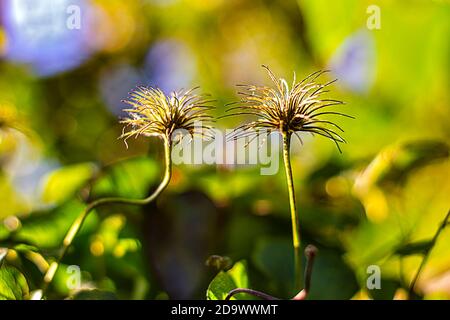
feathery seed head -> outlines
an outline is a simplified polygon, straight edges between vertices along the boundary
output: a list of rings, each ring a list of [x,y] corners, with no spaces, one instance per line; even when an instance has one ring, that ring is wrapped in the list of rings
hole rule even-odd
[[[242,125],[236,128],[229,138],[236,139],[247,137],[257,136],[257,131],[263,129],[269,134],[274,131],[278,131],[291,137],[294,133],[301,139],[297,132],[307,132],[323,136],[333,141],[341,152],[339,144],[346,141],[335,130],[344,131],[341,127],[329,120],[322,118],[328,115],[335,115],[354,118],[341,112],[329,111],[328,107],[345,104],[341,101],[322,97],[323,94],[329,92],[326,88],[338,80],[321,83],[315,82],[319,77],[328,71],[316,71],[301,81],[296,83],[295,74],[291,89],[285,79],[277,79],[268,66],[262,66],[267,70],[268,74],[275,86],[271,87],[251,85],[240,85],[244,90],[238,93],[243,97],[237,106],[226,110],[234,112],[229,116],[240,115],[249,115],[258,116],[257,120]]]
[[[192,135],[206,137],[210,137],[211,126],[202,123],[213,121],[212,116],[208,115],[207,111],[215,108],[208,104],[215,100],[209,100],[206,95],[195,94],[194,91],[199,88],[195,88],[188,90],[181,90],[177,92],[173,92],[169,95],[164,94],[160,89],[151,87],[139,86],[130,93],[128,99],[123,101],[132,107],[124,110],[129,116],[120,122],[125,124],[122,135],[118,138],[123,138],[126,144],[128,138],[133,137],[137,138],[139,135],[150,136],[156,136],[169,141],[175,130],[182,129],[186,130]],[[131,129],[126,131],[127,127]],[[197,125],[201,122],[201,126]]]

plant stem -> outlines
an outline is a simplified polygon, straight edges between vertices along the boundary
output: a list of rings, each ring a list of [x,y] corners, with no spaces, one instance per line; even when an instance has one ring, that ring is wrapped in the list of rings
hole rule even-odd
[[[292,228],[292,232],[294,252],[295,274],[295,288],[297,292],[302,289],[303,282],[302,275],[301,247],[300,231],[300,227],[298,215],[296,209],[296,205],[295,194],[292,170],[290,159],[290,142],[291,134],[283,132],[283,157],[285,169],[286,179],[288,188],[290,209],[291,214]]]
[[[431,239],[432,246],[425,251],[424,256],[420,265],[410,285],[409,290],[409,297],[411,297],[414,292],[416,284],[424,267],[426,264],[430,256],[432,249],[436,243],[438,238],[443,230],[445,229],[449,222],[450,216],[450,209],[434,235],[432,241]]]
[[[231,300],[231,298],[235,295],[240,293],[244,293],[255,296],[261,299],[266,300],[280,300],[280,299],[267,294],[262,292],[251,289],[243,288],[237,288],[232,290],[227,294],[227,295],[225,299],[226,301]]]
[[[102,198],[89,203],[83,211],[72,224],[65,236],[60,253],[56,261],[52,262],[47,270],[43,281],[42,292],[45,293],[49,285],[52,281],[59,265],[72,243],[75,237],[78,233],[87,217],[92,210],[100,206],[110,204],[122,204],[142,206],[151,202],[157,198],[167,186],[170,181],[172,173],[171,150],[171,143],[169,138],[165,138],[164,141],[165,165],[165,171],[163,179],[156,190],[149,196],[143,199],[131,199],[115,197],[107,198]]]
[[[315,246],[311,245],[308,245],[305,250],[306,262],[306,266],[304,276],[304,289],[302,290],[294,297],[290,300],[305,300],[308,298],[310,291],[312,278],[312,274],[315,257],[316,257],[318,250]]]
[[[317,254],[318,249],[314,246],[312,245],[308,245],[305,250],[305,255],[307,260],[305,272],[305,282],[304,289],[307,295],[309,293],[311,286],[312,275],[313,269],[314,260]]]

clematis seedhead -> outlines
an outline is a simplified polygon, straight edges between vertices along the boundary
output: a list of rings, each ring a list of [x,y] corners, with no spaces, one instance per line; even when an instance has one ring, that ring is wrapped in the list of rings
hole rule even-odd
[[[290,137],[294,134],[302,141],[299,132],[307,132],[325,137],[333,141],[336,145],[339,151],[341,151],[339,144],[346,142],[339,132],[345,132],[340,126],[326,117],[331,116],[353,117],[344,113],[335,111],[329,108],[334,106],[343,105],[343,101],[323,97],[329,92],[328,87],[338,80],[321,83],[317,80],[327,71],[316,71],[297,83],[295,77],[290,88],[286,80],[282,78],[278,79],[268,67],[263,65],[274,85],[273,87],[250,85],[239,85],[242,89],[239,93],[242,98],[236,105],[226,111],[231,113],[226,116],[245,115],[250,115],[258,117],[255,121],[246,123],[236,128],[228,138],[235,139],[251,137],[256,137],[261,129],[268,134],[274,131],[278,131]]]
[[[123,110],[129,115],[120,122],[125,125],[122,134],[119,138],[123,138],[126,144],[128,139],[132,137],[147,136],[155,136],[170,141],[173,133],[177,130],[182,129],[187,131],[193,136],[211,137],[212,127],[206,123],[213,122],[213,117],[207,113],[210,110],[215,108],[209,104],[215,101],[210,99],[208,95],[195,94],[198,87],[188,90],[175,91],[168,95],[158,88],[139,86],[130,93],[128,98],[124,102],[132,107]]]

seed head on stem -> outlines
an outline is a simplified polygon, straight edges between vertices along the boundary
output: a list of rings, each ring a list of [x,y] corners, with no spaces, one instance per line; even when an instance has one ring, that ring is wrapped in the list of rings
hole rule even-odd
[[[212,117],[207,114],[207,110],[215,108],[208,105],[213,100],[208,100],[205,95],[198,95],[193,93],[196,88],[187,91],[181,90],[166,96],[160,89],[141,86],[131,92],[129,98],[123,101],[132,107],[124,110],[128,113],[128,117],[120,122],[125,124],[121,137],[126,142],[130,137],[149,136],[157,136],[163,140],[165,160],[165,168],[163,178],[156,190],[144,199],[125,198],[115,197],[97,199],[88,204],[71,225],[64,238],[59,254],[49,267],[44,276],[41,292],[45,294],[54,277],[59,265],[85,221],[90,212],[100,206],[119,204],[142,206],[154,201],[165,189],[171,180],[172,172],[171,151],[172,145],[171,141],[173,132],[178,129],[185,129],[192,135],[208,136],[211,126],[204,125],[202,121],[211,121]]]
[[[327,71],[318,71],[311,74],[298,83],[295,79],[295,73],[291,89],[285,79],[278,79],[267,66],[263,65],[275,87],[248,85],[239,85],[243,90],[239,92],[242,98],[238,105],[227,110],[233,112],[228,116],[241,115],[252,115],[258,118],[254,121],[243,124],[234,130],[230,137],[236,139],[247,137],[256,137],[258,129],[265,129],[268,134],[274,131],[278,131],[289,137],[295,133],[302,142],[298,132],[308,132],[313,135],[317,134],[333,141],[337,147],[341,151],[339,143],[345,143],[344,139],[338,131],[343,132],[342,128],[332,121],[323,118],[332,115],[354,118],[344,113],[330,110],[329,107],[345,104],[341,101],[322,97],[329,92],[328,87],[338,80],[320,83],[316,80]]]
[[[340,144],[346,142],[338,131],[344,131],[340,126],[325,117],[332,115],[354,118],[344,113],[330,110],[330,107],[345,104],[341,101],[327,98],[322,95],[329,92],[328,87],[337,80],[322,83],[318,81],[319,77],[328,71],[318,71],[311,74],[299,82],[296,82],[295,75],[290,89],[286,80],[282,78],[278,79],[267,66],[263,66],[267,72],[274,85],[273,87],[250,85],[239,85],[244,89],[239,93],[242,97],[238,105],[227,110],[233,112],[226,116],[243,115],[257,116],[256,120],[240,125],[229,135],[227,139],[251,138],[247,144],[260,135],[275,132],[280,132],[283,138],[283,156],[291,217],[294,254],[295,274],[295,289],[300,290],[303,286],[303,281],[301,253],[300,223],[297,211],[293,174],[290,157],[290,146],[292,134],[296,135],[302,143],[299,132],[307,132],[313,135],[322,136],[332,141],[341,153]]]
[[[207,95],[200,95],[194,93],[197,88],[186,90],[175,91],[167,95],[157,88],[139,86],[130,93],[128,99],[122,101],[132,107],[124,110],[129,116],[120,122],[125,124],[121,138],[123,138],[126,144],[128,139],[133,136],[136,138],[141,135],[148,136],[156,136],[169,141],[173,133],[180,128],[188,131],[193,136],[211,137],[211,126],[203,123],[199,127],[197,123],[213,121],[213,117],[206,112],[215,108],[209,104],[215,100],[209,100]]]

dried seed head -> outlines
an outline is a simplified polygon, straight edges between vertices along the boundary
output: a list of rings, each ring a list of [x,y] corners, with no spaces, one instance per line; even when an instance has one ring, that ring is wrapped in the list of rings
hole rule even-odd
[[[244,90],[238,93],[243,97],[237,106],[226,110],[234,112],[229,116],[240,115],[251,115],[258,116],[257,120],[244,124],[236,128],[228,138],[235,139],[249,137],[256,138],[260,129],[265,129],[267,134],[276,131],[289,135],[295,134],[302,141],[297,132],[307,132],[323,136],[333,141],[341,152],[339,144],[346,141],[335,130],[344,131],[341,127],[329,120],[322,118],[328,115],[335,115],[354,118],[346,114],[325,109],[332,106],[345,104],[341,101],[322,97],[323,94],[329,92],[326,88],[337,80],[324,83],[315,82],[319,77],[327,71],[317,71],[299,82],[295,82],[295,74],[291,89],[285,79],[277,79],[267,66],[263,66],[267,71],[275,87],[248,85],[240,85]]]
[[[215,108],[209,105],[214,100],[208,100],[208,95],[200,95],[193,93],[197,88],[173,92],[169,95],[164,94],[160,89],[156,88],[140,86],[133,90],[129,95],[128,99],[123,101],[132,107],[124,110],[129,116],[120,122],[125,124],[122,135],[118,138],[123,138],[126,143],[129,138],[134,136],[136,138],[141,135],[148,136],[156,136],[169,141],[175,130],[184,129],[194,136],[210,137],[211,126],[203,123],[213,121],[212,116],[208,115],[207,111]]]

